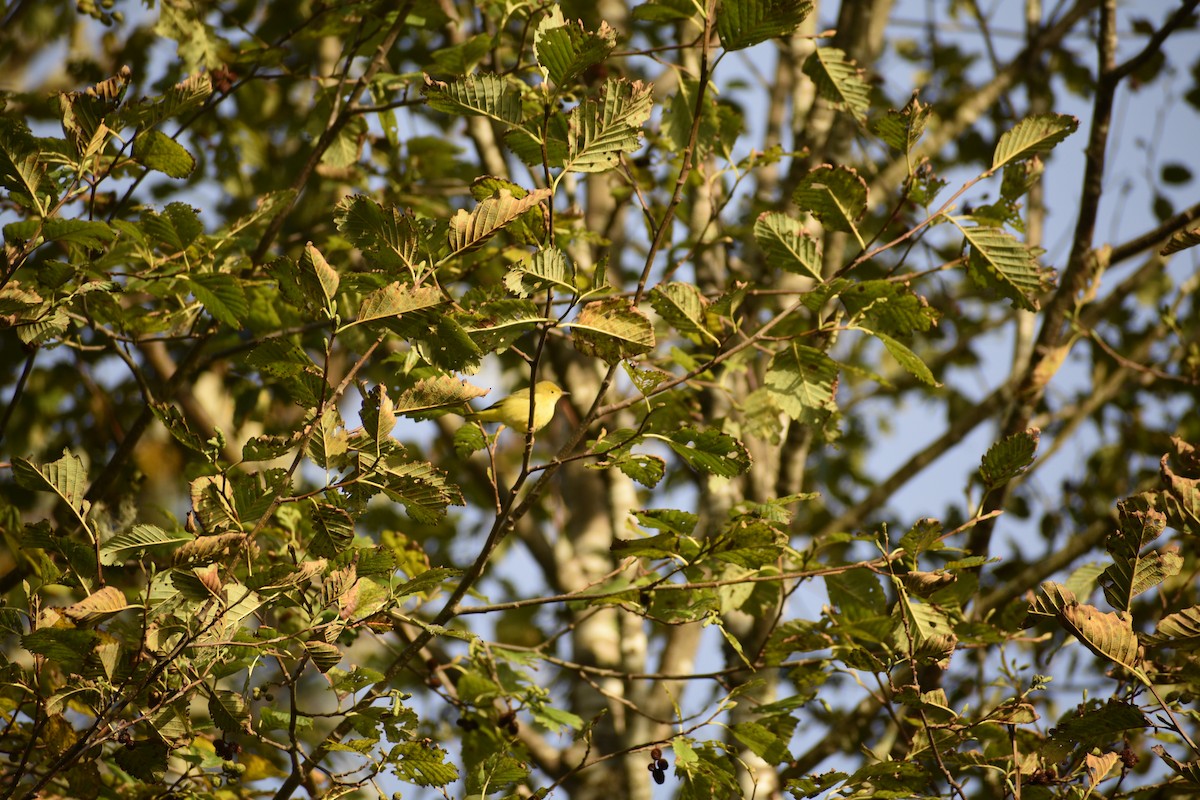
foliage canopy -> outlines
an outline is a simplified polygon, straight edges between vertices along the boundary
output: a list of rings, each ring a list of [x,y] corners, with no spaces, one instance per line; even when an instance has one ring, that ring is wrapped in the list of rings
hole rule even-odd
[[[1128,797],[1196,791],[1200,535],[1200,346],[1193,274],[1200,206],[1174,208],[1192,168],[1170,161],[1152,178],[1144,233],[1106,242],[1099,212],[1120,188],[1110,178],[1115,103],[1126,92],[1164,85],[1200,110],[1200,70],[1171,63],[1172,44],[1195,27],[1195,0],[1150,20],[1118,14],[1115,0],[1074,0],[1016,30],[970,3],[942,2],[920,36],[886,24],[892,4],[756,0],[541,3],[410,0],[8,4],[0,151],[3,353],[0,704],[3,797],[647,797],[661,783],[679,797]],[[470,405],[551,379],[570,391],[550,424],[531,433],[466,420]],[[931,467],[958,444],[983,438],[968,478],[948,480]],[[910,427],[911,456],[886,472],[873,465],[893,423]],[[934,482],[937,507],[915,514],[897,493],[914,478]],[[1083,152],[1080,187],[1064,191],[1060,158]],[[1049,222],[1071,232],[1063,252],[1043,249]],[[1057,452],[1073,453],[1085,482],[1052,466]],[[976,33],[948,36],[945,19]]]

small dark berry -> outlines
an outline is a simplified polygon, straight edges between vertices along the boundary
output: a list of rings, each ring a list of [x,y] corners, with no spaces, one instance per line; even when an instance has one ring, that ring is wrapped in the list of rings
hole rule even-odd
[[[654,747],[651,751],[650,755],[652,760],[657,761],[662,758],[662,750],[658,747]]]
[[[664,784],[665,780],[665,773],[660,770],[655,770],[652,774],[655,782],[660,785]]]
[[[665,771],[669,767],[669,763],[664,759],[659,759],[657,762],[657,766],[660,771]]]
[[[656,770],[656,763],[652,761],[647,765],[647,769],[652,772]]]
[[[517,735],[519,731],[519,724],[517,720],[513,719],[508,723],[507,728],[508,732],[512,735]]]

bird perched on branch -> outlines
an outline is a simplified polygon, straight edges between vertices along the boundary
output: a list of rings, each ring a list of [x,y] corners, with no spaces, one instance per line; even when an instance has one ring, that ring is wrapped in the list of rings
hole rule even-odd
[[[550,422],[554,415],[558,401],[566,392],[553,381],[540,381],[534,386],[533,401],[533,421],[530,427],[530,389],[526,388],[516,391],[483,410],[467,414],[467,419],[480,422],[501,422],[506,426],[522,433],[540,430]]]

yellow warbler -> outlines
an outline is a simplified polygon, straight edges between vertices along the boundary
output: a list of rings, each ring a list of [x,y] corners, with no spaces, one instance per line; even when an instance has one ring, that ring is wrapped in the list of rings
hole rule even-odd
[[[539,430],[546,426],[553,418],[558,400],[565,394],[564,390],[552,381],[539,381],[534,388],[534,401],[533,424],[530,428],[530,390],[526,388],[515,392],[485,409],[467,415],[468,419],[483,422],[499,422],[522,433]]]

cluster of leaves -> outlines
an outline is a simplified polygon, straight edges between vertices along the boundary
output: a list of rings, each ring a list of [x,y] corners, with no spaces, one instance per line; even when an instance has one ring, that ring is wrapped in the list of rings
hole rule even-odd
[[[261,780],[278,796],[336,796],[399,785],[460,788],[465,797],[595,790],[608,763],[629,756],[663,784],[668,745],[681,798],[732,796],[767,773],[795,797],[995,794],[1023,782],[1072,796],[1134,766],[1131,749],[1158,735],[1169,784],[1200,783],[1185,705],[1199,688],[1192,654],[1200,638],[1194,547],[1148,549],[1169,529],[1186,543],[1200,531],[1200,456],[1185,439],[1174,439],[1155,488],[1122,499],[1104,563],[1078,568],[1063,582],[986,586],[987,546],[964,551],[951,538],[988,527],[1035,460],[1040,431],[1022,424],[982,455],[979,505],[951,523],[922,518],[899,537],[835,516],[856,468],[833,456],[794,486],[769,469],[790,451],[862,437],[848,395],[944,389],[939,276],[958,270],[953,290],[1002,316],[1075,300],[1024,238],[1022,204],[1054,148],[1078,129],[1074,116],[1039,111],[1005,126],[980,170],[948,196],[921,144],[938,115],[916,97],[899,110],[886,107],[846,49],[819,44],[799,70],[826,109],[905,169],[897,186],[882,185],[879,165],[785,154],[794,170],[779,201],[737,209],[736,181],[775,169],[786,156],[778,146],[734,158],[742,115],[713,92],[724,54],[794,35],[815,14],[811,1],[728,0],[707,6],[663,0],[636,7],[628,21],[648,43],[670,22],[678,92],[664,104],[608,23],[571,20],[560,8],[486,2],[481,33],[457,40],[454,4],[362,2],[335,14],[318,2],[296,23],[283,3],[221,11],[221,28],[190,5],[164,1],[153,33],[177,41],[180,72],[152,91],[129,68],[51,101],[15,93],[0,121],[5,260],[0,302],[18,375],[2,424],[10,466],[0,512],[7,551],[0,696],[7,796],[173,796],[252,796]],[[516,386],[554,377],[573,391],[555,426],[525,437],[458,422],[484,368]],[[1107,668],[1088,702],[1043,731],[1048,679],[1009,667],[1010,652],[1029,658],[1027,625],[1051,625],[1038,657],[1069,634]],[[634,640],[704,628],[724,643],[728,666],[705,676],[633,668]],[[802,718],[863,735],[869,754],[818,775],[826,751],[797,752]],[[636,686],[672,687],[694,677],[717,688],[698,714]],[[504,559],[519,542],[540,566],[544,585],[505,579]],[[440,135],[401,137],[400,109],[407,124],[469,137],[482,149],[476,164]],[[819,584],[830,600],[815,620],[794,617],[788,599]],[[723,268],[708,227],[733,230],[741,268]],[[856,709],[831,701],[850,675],[876,681]],[[1000,199],[956,214],[963,195],[990,180]],[[900,253],[920,240],[942,261],[922,272]],[[609,662],[599,624],[630,638]],[[346,48],[337,70],[321,69],[324,42]],[[645,227],[631,234],[618,209],[635,208]],[[1032,379],[1041,391],[1058,366],[1046,360]],[[284,109],[295,77],[305,113]],[[547,672],[571,681],[566,696],[552,689]],[[492,604],[481,595],[496,585],[512,599]],[[703,510],[679,509],[689,485]],[[1165,250],[1197,243],[1185,229]],[[235,125],[216,110],[236,101]],[[230,197],[206,205],[214,184]],[[563,616],[532,619],[546,605]]]

